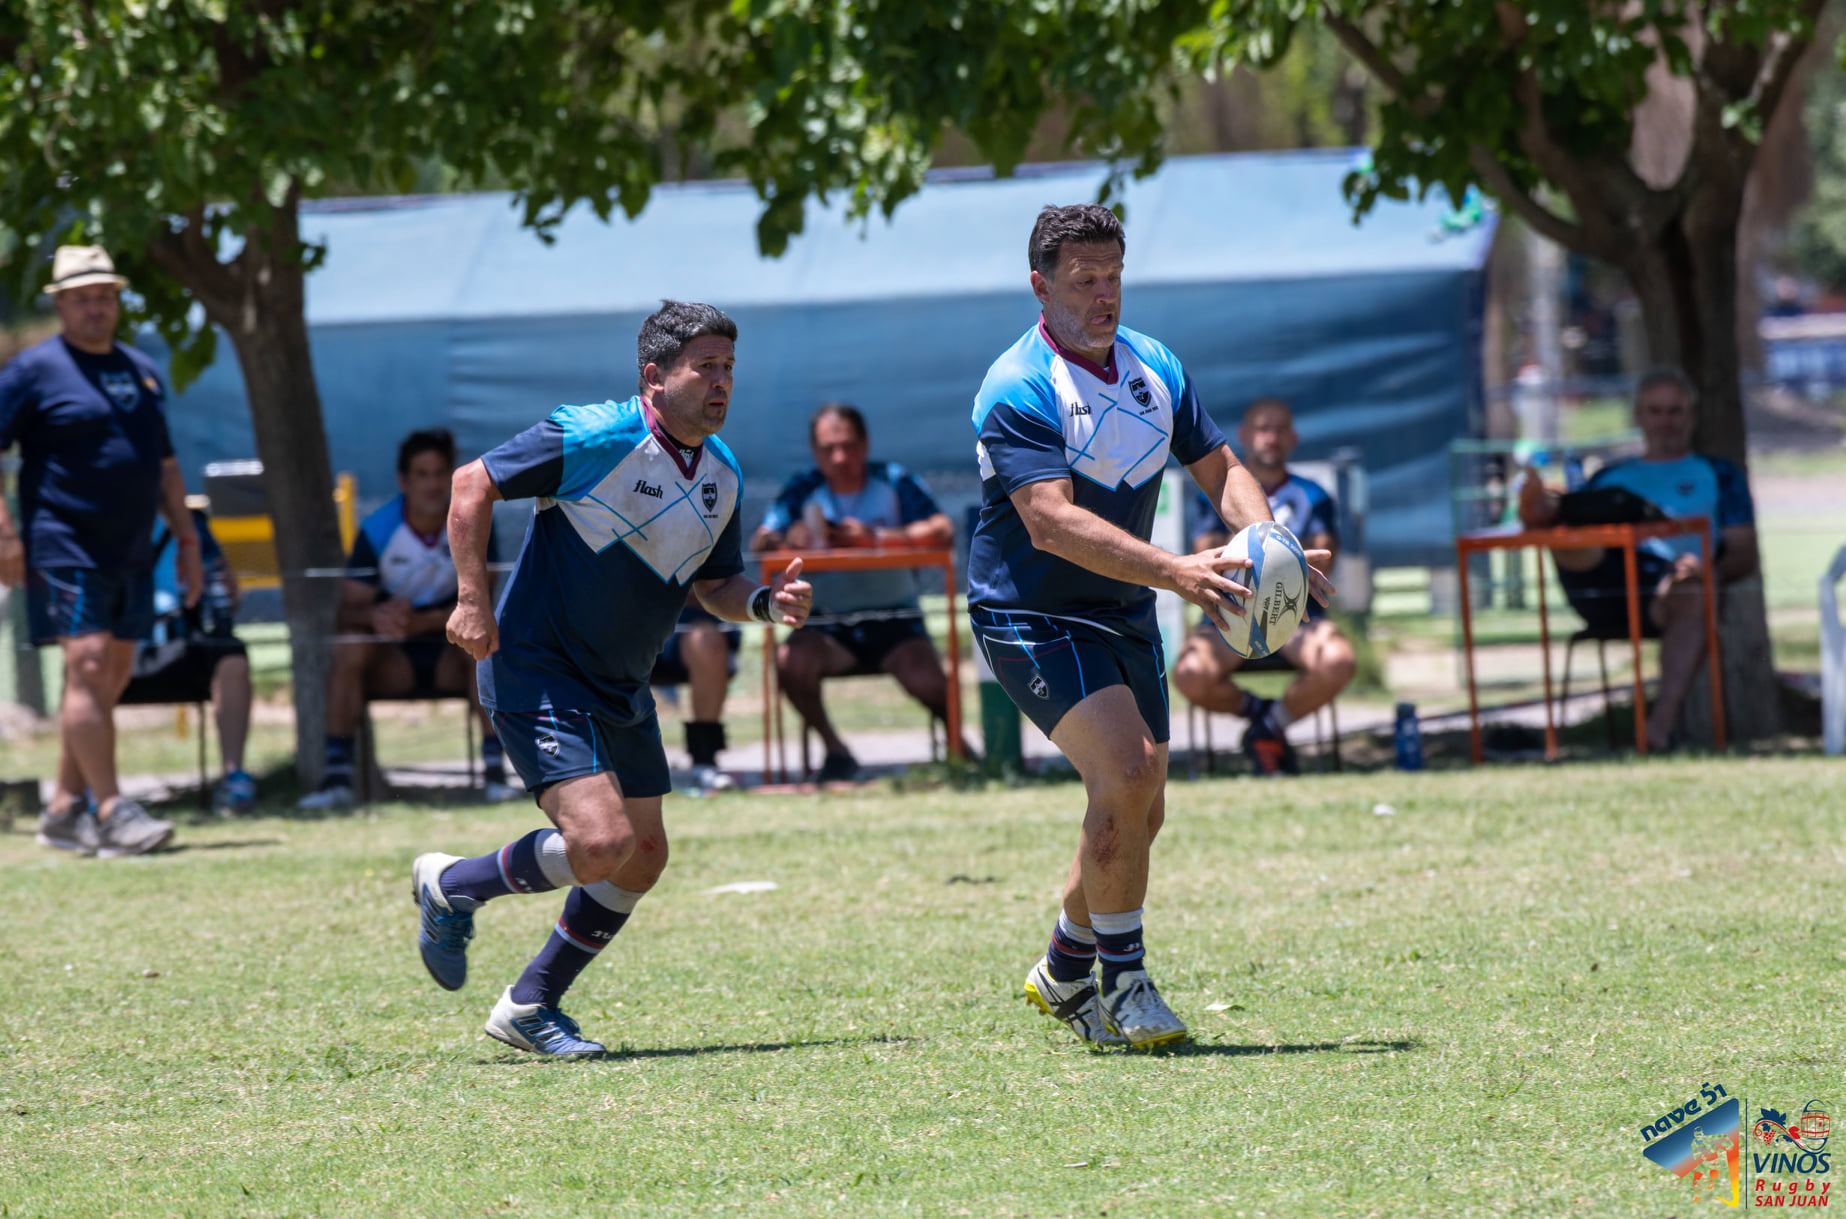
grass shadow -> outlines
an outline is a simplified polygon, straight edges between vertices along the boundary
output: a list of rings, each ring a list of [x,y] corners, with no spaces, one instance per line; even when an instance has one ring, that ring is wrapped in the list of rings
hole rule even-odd
[[[1243,1057],[1270,1055],[1326,1053],[1357,1054],[1371,1054],[1412,1051],[1421,1047],[1415,1040],[1395,1040],[1387,1041],[1359,1039],[1348,1041],[1309,1043],[1289,1043],[1268,1045],[1189,1042],[1148,1051],[1154,1055],[1176,1057],[1206,1057],[1210,1056]]]
[[[167,855],[184,853],[262,847],[272,847],[285,845],[285,840],[280,838],[264,838],[202,843],[182,842],[162,848],[157,854]]]
[[[642,1060],[691,1058],[719,1054],[747,1054],[770,1053],[793,1049],[887,1045],[904,1045],[920,1039],[903,1036],[881,1035],[861,1038],[834,1038],[794,1041],[745,1043],[725,1043],[710,1045],[636,1049],[622,1047],[574,1059],[549,1059],[538,1056],[513,1058],[503,1056],[492,1058],[476,1059],[476,1065],[488,1066],[513,1064],[530,1061],[603,1061],[616,1062]]]

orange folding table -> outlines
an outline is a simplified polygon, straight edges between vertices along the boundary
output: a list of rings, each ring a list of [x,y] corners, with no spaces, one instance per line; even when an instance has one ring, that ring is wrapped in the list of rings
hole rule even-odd
[[[1637,753],[1647,755],[1645,691],[1642,670],[1642,627],[1636,547],[1646,539],[1697,534],[1704,582],[1708,669],[1713,712],[1714,742],[1719,749],[1725,748],[1726,736],[1716,612],[1716,586],[1712,568],[1709,520],[1701,516],[1642,523],[1568,526],[1528,529],[1513,525],[1460,534],[1456,539],[1463,646],[1468,685],[1472,761],[1478,765],[1483,759],[1474,659],[1472,608],[1469,584],[1469,556],[1495,550],[1617,548],[1623,551],[1629,634],[1631,640]],[[1546,760],[1551,761],[1558,757],[1557,730],[1553,714],[1545,562],[1538,564],[1538,607],[1544,678]]]
[[[889,547],[766,552],[756,555],[765,584],[797,558],[802,559],[804,575],[811,572],[941,568],[948,605],[947,646],[947,731],[949,752],[956,757],[963,756],[957,626],[957,596],[953,548]],[[765,782],[771,773],[772,735],[777,782],[787,781],[786,746],[781,705],[776,680],[775,651],[775,624],[765,625],[763,673],[764,722],[763,741]]]

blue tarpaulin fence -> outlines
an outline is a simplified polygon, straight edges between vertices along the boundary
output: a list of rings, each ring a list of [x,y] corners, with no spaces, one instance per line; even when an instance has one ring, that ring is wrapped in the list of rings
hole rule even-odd
[[[376,504],[394,491],[394,440],[415,426],[451,426],[465,457],[480,453],[563,403],[622,398],[634,392],[633,341],[641,320],[664,297],[712,301],[739,322],[737,387],[725,436],[744,464],[749,525],[789,474],[810,464],[804,421],[822,400],[848,400],[866,411],[875,455],[919,470],[955,517],[977,494],[969,406],[988,364],[1036,319],[1024,252],[1038,207],[1096,198],[1105,169],[1082,165],[1038,167],[1003,181],[966,173],[939,174],[888,221],[847,222],[840,204],[810,203],[806,230],[779,260],[760,257],[754,244],[759,202],[741,183],[662,186],[640,217],[604,224],[583,208],[568,215],[548,245],[521,227],[509,194],[328,201],[303,212],[303,235],[327,245],[327,260],[308,280],[308,321],[334,468],[357,473],[362,501]],[[1367,545],[1378,566],[1452,562],[1446,462],[1451,440],[1482,434],[1480,339],[1492,214],[1458,225],[1441,195],[1422,203],[1385,203],[1356,227],[1340,192],[1354,152],[1312,152],[1177,158],[1127,190],[1126,324],[1160,338],[1186,362],[1207,405],[1228,434],[1249,400],[1274,393],[1296,405],[1305,459],[1360,447],[1372,487]],[[207,462],[255,455],[241,379],[227,342],[223,358],[171,404],[173,439],[191,481]]]

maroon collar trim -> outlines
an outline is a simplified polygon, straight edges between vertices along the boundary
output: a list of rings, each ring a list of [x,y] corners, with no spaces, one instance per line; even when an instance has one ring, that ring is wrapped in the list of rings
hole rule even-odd
[[[689,480],[694,477],[703,453],[703,446],[684,446],[664,429],[657,413],[648,401],[642,398],[644,415],[651,433],[679,470],[683,479]],[[684,455],[689,450],[692,455],[689,460]]]
[[[1066,349],[1053,337],[1045,325],[1041,314],[1038,324],[1038,329],[1042,338],[1060,358],[1081,368],[1100,378],[1107,384],[1114,384],[1117,378],[1114,345],[1112,343],[1107,365],[1099,365],[1086,357]]]

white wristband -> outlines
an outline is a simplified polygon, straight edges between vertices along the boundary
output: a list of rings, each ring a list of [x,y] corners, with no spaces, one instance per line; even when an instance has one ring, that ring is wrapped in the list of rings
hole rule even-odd
[[[765,585],[757,588],[752,594],[749,601],[749,611],[751,618],[764,623],[773,623],[774,619],[771,603],[771,586]]]

